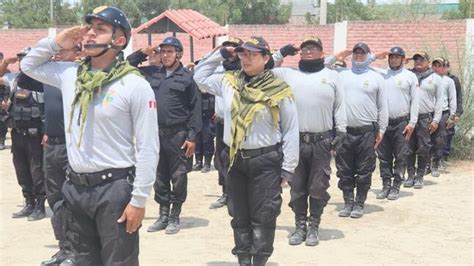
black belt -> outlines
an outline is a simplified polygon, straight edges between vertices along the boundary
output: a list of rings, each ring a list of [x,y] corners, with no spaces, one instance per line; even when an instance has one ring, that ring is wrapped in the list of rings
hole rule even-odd
[[[389,119],[389,125],[397,125],[402,122],[407,122],[409,121],[409,117],[407,116],[401,116],[403,117],[392,118],[394,119]]]
[[[358,127],[347,127],[346,129],[348,134],[355,135],[360,135],[369,132],[376,131],[376,127],[374,123],[373,125],[369,125]]]
[[[73,171],[69,166],[66,171],[66,175],[68,179],[73,183],[77,185],[88,187],[96,186],[103,183],[110,182],[114,180],[122,179],[131,177],[132,178],[134,177],[135,167],[121,168],[113,168],[91,173],[77,173]],[[133,182],[133,180],[130,181]]]
[[[444,115],[449,114],[450,111],[448,110],[444,110],[446,111],[442,111],[442,115]]]
[[[246,149],[238,150],[236,154],[237,156],[241,156],[244,159],[248,159],[264,154],[274,151],[278,151],[280,149],[281,145],[279,143],[274,145],[256,149]]]
[[[430,118],[434,115],[431,113],[422,113],[424,114],[419,114],[418,116],[418,120],[427,119],[425,118]]]
[[[20,134],[24,136],[38,136],[42,133],[41,132],[39,128],[25,128],[27,129],[21,128],[13,128],[14,131],[18,134]]]
[[[305,143],[315,143],[331,137],[332,137],[332,132],[331,130],[323,132],[317,133],[300,132],[299,137],[300,135],[300,142]]]
[[[48,136],[48,142],[47,140],[48,145],[58,145],[65,144],[65,137],[54,137]]]
[[[187,131],[188,129],[186,125],[180,124],[182,125],[178,125],[167,127],[159,128],[159,134],[160,136],[171,135],[175,134],[182,131]]]

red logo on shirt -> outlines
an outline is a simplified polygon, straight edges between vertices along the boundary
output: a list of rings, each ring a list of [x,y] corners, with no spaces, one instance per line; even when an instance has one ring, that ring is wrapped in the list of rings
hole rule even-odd
[[[148,107],[151,109],[156,109],[157,107],[157,105],[156,100],[152,100],[148,101]]]

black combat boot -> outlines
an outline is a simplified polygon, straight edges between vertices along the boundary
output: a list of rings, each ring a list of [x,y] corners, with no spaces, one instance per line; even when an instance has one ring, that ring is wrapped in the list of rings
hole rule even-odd
[[[27,220],[30,221],[35,221],[40,220],[46,217],[45,208],[45,204],[46,196],[39,196],[36,201],[36,204],[34,209],[32,213],[28,216]]]
[[[249,266],[253,265],[251,263],[251,255],[249,254],[241,254],[237,255],[239,266]]]
[[[159,217],[156,222],[149,227],[148,227],[147,231],[150,232],[154,232],[158,231],[163,230],[167,227],[169,220],[170,205],[168,204],[162,204],[164,205],[160,205],[159,216]]]
[[[63,262],[67,260],[68,259],[72,259],[73,255],[71,251],[64,249],[60,249],[59,251],[48,260],[41,263],[41,266],[53,266],[62,265],[66,265],[66,262],[65,264],[60,264]]]
[[[354,194],[353,190],[343,190],[344,206],[344,208],[338,213],[339,217],[349,217],[351,213],[354,203]]]
[[[364,214],[364,204],[366,200],[368,191],[369,189],[367,188],[357,187],[357,192],[353,209],[352,210],[350,216],[352,218],[361,218]]]
[[[323,213],[324,209],[324,208],[327,204],[327,201],[310,197],[310,214],[308,226],[308,231],[307,233],[305,245],[308,246],[315,246],[319,244],[319,226],[321,221],[321,217]]]
[[[204,164],[201,170],[201,173],[207,173],[211,171],[211,167],[212,155],[205,155],[205,159]]]
[[[382,179],[383,183],[383,186],[382,191],[381,191],[376,195],[376,199],[385,199],[389,195],[391,187],[391,178],[384,178]]]
[[[413,187],[414,183],[414,179],[413,175],[408,175],[407,179],[403,182],[403,185],[405,188],[409,188]]]
[[[307,219],[306,215],[301,215],[303,216],[295,216],[295,230],[291,235],[289,238],[289,245],[300,245],[304,240],[305,242],[307,231]]]
[[[169,223],[168,224],[166,227],[165,233],[168,234],[175,234],[179,232],[180,228],[180,222],[179,218],[181,211],[182,203],[173,203],[169,219]]]
[[[200,171],[203,167],[202,157],[201,159],[196,158],[195,161],[196,159],[196,161],[192,168],[193,171]]]
[[[0,139],[0,150],[4,150],[6,148],[5,143],[5,139]]]
[[[228,195],[224,192],[215,202],[211,203],[210,207],[208,208],[213,209],[214,209],[223,207],[227,205]]]
[[[414,180],[414,186],[412,186],[416,189],[422,189],[424,185],[423,175],[417,175]]]
[[[268,261],[269,256],[259,255],[254,255],[253,258],[252,265],[255,266],[265,266],[267,261]]]
[[[320,217],[318,218],[319,217],[310,216],[309,218],[308,231],[307,233],[305,245],[308,246],[315,246],[319,244],[319,231]]]
[[[26,196],[25,199],[26,199],[25,204],[25,206],[18,212],[12,214],[12,218],[18,218],[27,217],[32,214],[35,208],[35,200],[33,196]]]
[[[388,196],[387,197],[388,200],[397,200],[399,198],[399,194],[401,183],[401,178],[399,179],[394,179],[392,186],[390,189],[390,192]]]

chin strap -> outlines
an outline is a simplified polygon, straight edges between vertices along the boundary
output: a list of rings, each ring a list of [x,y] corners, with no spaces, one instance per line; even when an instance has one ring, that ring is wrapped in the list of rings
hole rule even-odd
[[[118,46],[114,44],[115,37],[116,35],[116,27],[113,27],[112,38],[111,42],[108,44],[86,44],[82,46],[86,49],[88,48],[90,49],[99,48],[103,48],[104,50],[97,55],[90,57],[99,57],[106,53],[109,49],[121,50],[123,48],[120,46]]]

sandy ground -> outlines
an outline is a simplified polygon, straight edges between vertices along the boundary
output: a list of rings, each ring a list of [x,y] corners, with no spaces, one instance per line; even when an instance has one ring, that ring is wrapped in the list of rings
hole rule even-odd
[[[334,166],[330,192],[332,197],[323,215],[320,231],[321,242],[318,247],[288,246],[288,236],[293,229],[293,215],[288,205],[289,189],[285,189],[283,193],[284,201],[276,232],[275,249],[268,265],[365,264],[473,264],[473,203],[474,161],[450,162],[449,172],[436,179],[430,176],[425,179],[425,188],[418,190],[402,188],[401,197],[398,201],[376,200],[374,195],[380,190],[381,184],[378,172],[374,173],[373,184],[366,205],[366,214],[362,219],[340,218],[336,215],[343,205],[342,194],[337,188],[337,180]],[[140,252],[140,265],[236,265],[236,259],[230,252],[233,242],[230,220],[226,209],[209,210],[209,204],[219,197],[220,188],[217,184],[217,172],[213,172],[206,174],[194,172],[189,175],[188,198],[182,213],[182,230],[176,235],[166,235],[162,232],[151,233],[141,230]],[[9,149],[0,152],[0,265],[39,265],[41,261],[50,257],[57,250],[57,243],[54,239],[49,219],[29,223],[26,219],[12,219],[10,214],[20,209],[23,203],[20,189],[17,183]],[[155,221],[159,206],[152,200],[148,199],[146,218],[143,224],[145,229]]]

